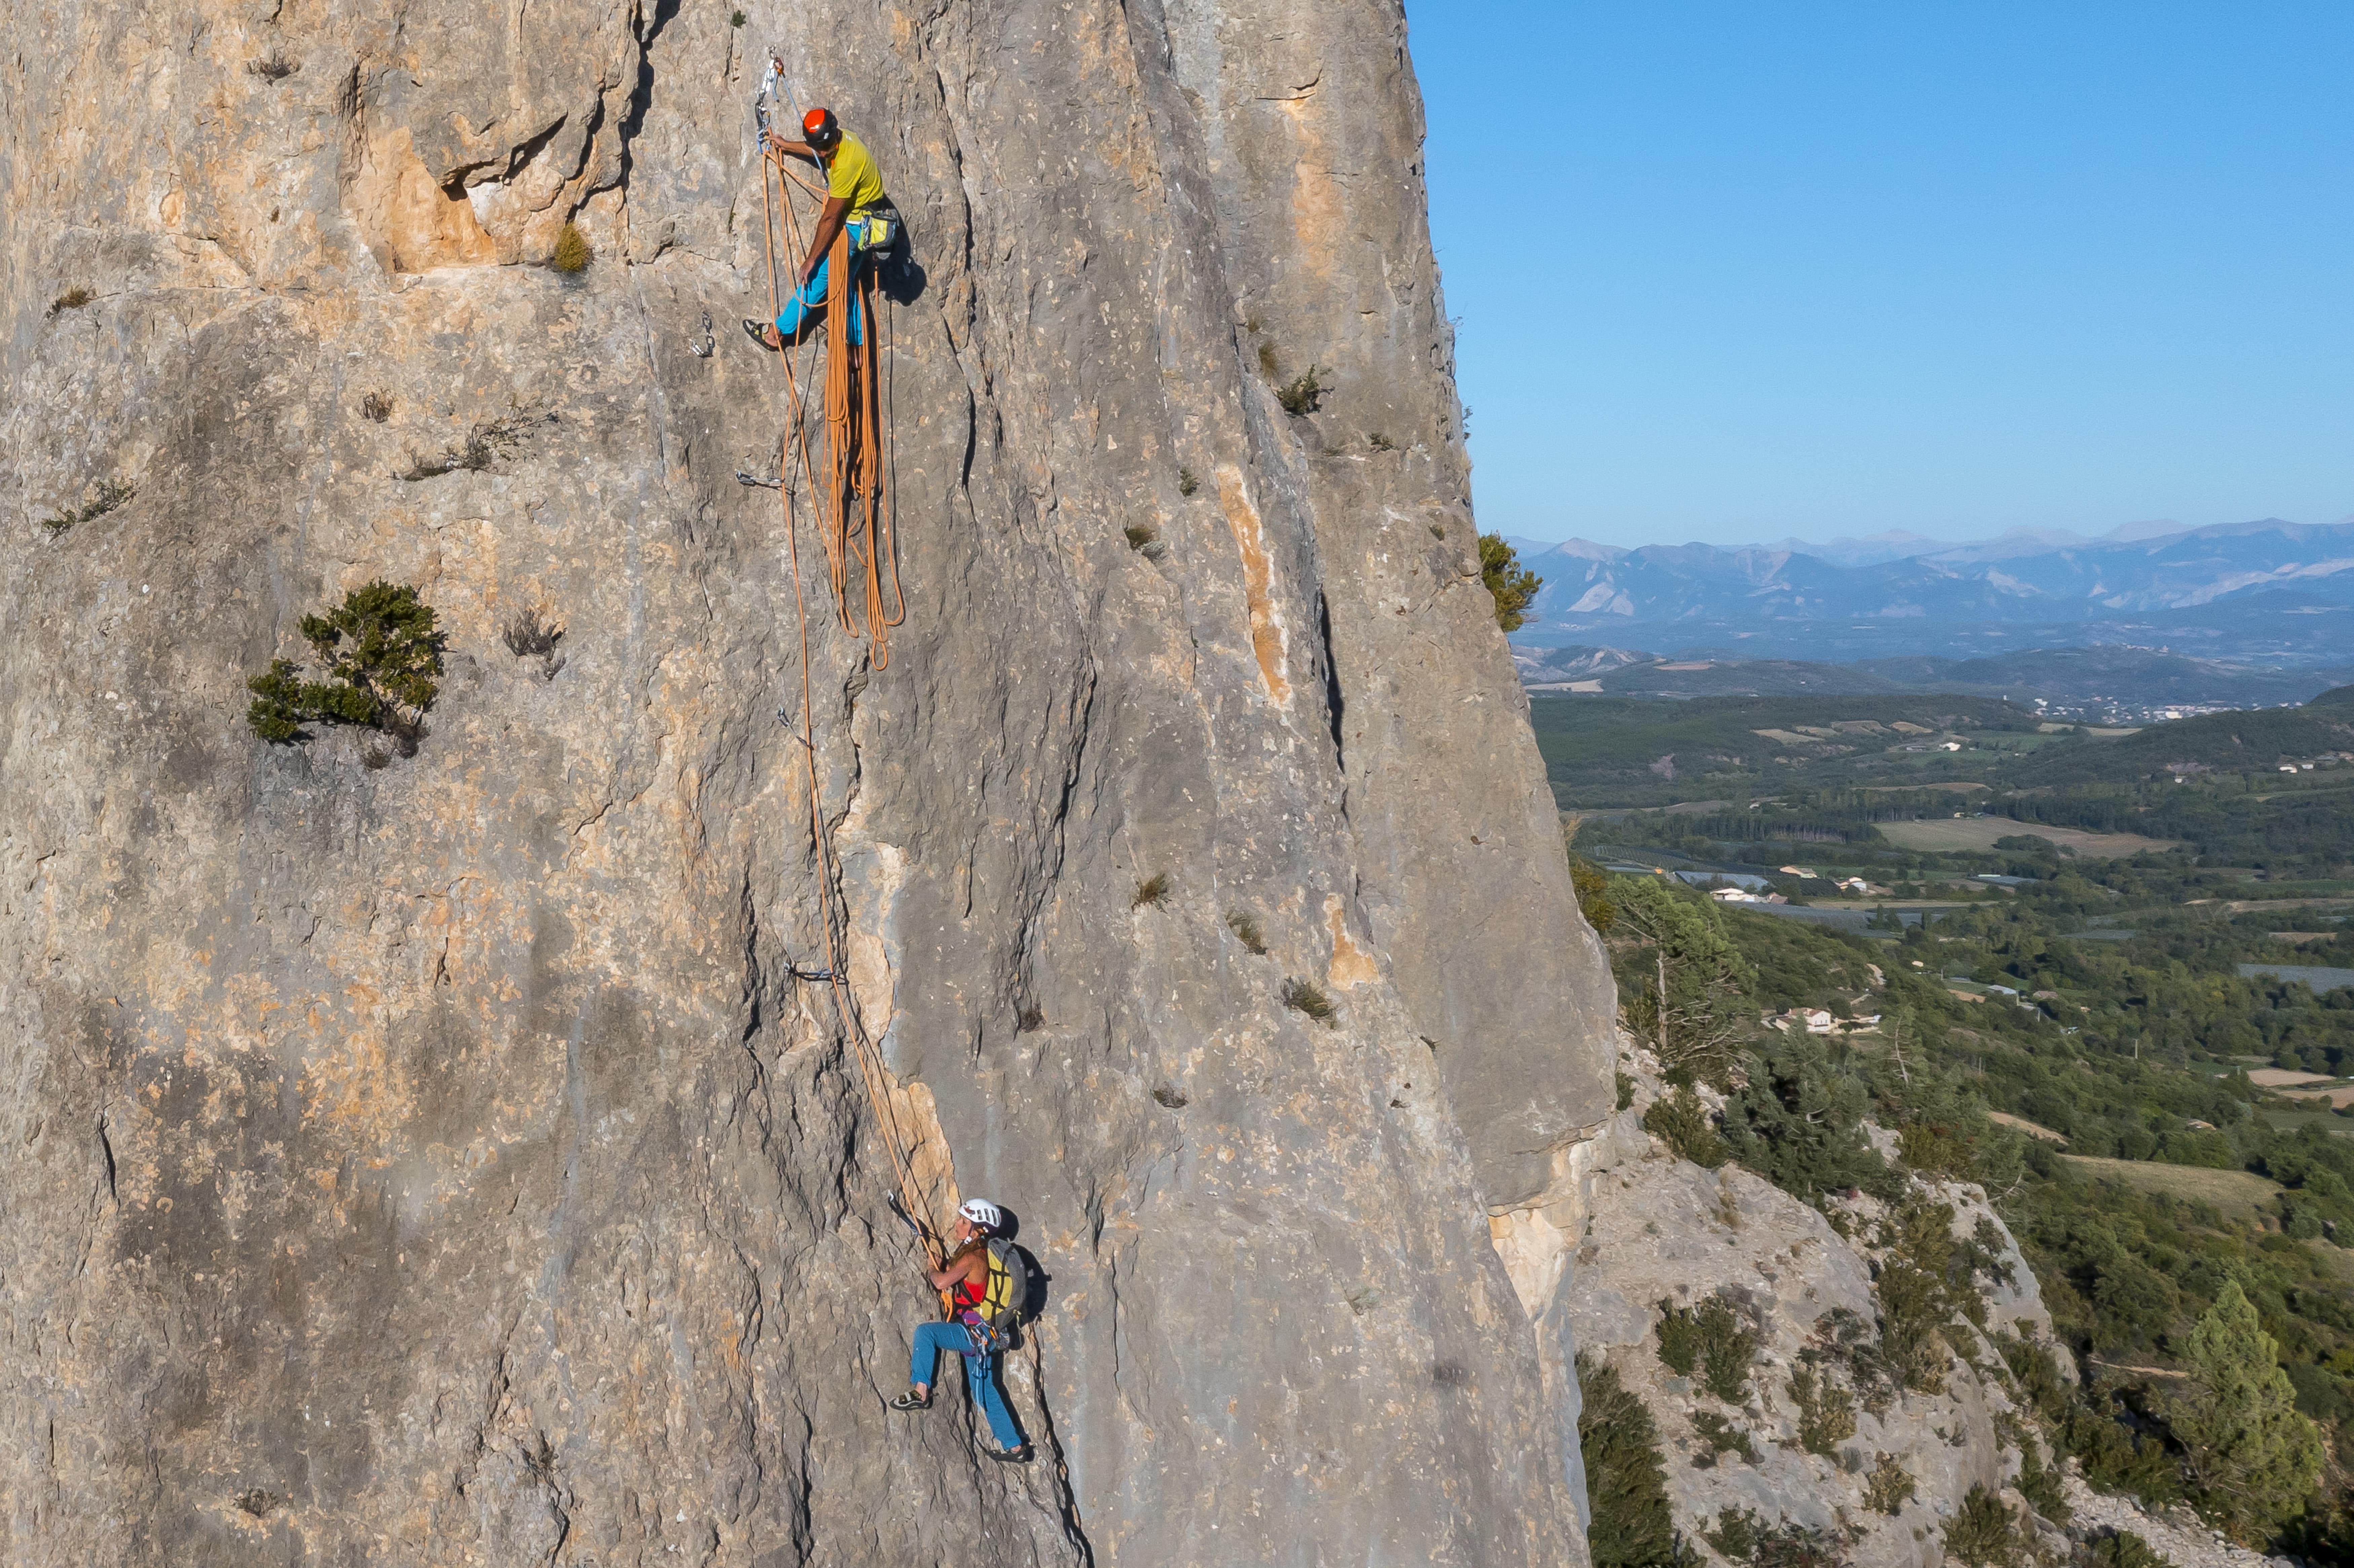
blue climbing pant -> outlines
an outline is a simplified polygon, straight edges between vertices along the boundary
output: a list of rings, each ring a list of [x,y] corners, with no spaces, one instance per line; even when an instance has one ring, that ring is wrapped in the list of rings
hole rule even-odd
[[[811,314],[825,308],[831,255],[822,259],[809,281],[787,301],[775,323],[780,340],[790,344]],[[852,255],[850,342],[864,345],[864,313],[858,303],[856,281],[870,263],[867,250],[854,245]]]
[[[963,1358],[969,1389],[974,1401],[980,1405],[999,1447],[1011,1450],[1021,1446],[1022,1438],[998,1389],[994,1375],[994,1356],[975,1352],[972,1330],[960,1321],[925,1323],[917,1329],[912,1345],[909,1382],[930,1387],[933,1383],[938,1354],[943,1350],[956,1352]]]

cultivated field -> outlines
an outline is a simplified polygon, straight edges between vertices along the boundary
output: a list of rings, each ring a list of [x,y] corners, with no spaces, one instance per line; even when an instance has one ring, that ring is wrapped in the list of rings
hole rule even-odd
[[[2173,842],[2156,840],[2135,834],[2100,834],[2076,830],[2021,822],[2002,817],[1969,818],[1880,823],[1880,832],[1891,842],[1902,848],[1942,852],[1990,849],[1999,838],[2026,835],[2041,838],[2088,858],[2126,858],[2143,852],[2173,848]]]
[[[2250,1172],[2172,1165],[2163,1163],[2062,1155],[2058,1158],[2087,1175],[2110,1180],[2153,1194],[2207,1202],[2232,1219],[2250,1219],[2282,1191],[2276,1183]]]

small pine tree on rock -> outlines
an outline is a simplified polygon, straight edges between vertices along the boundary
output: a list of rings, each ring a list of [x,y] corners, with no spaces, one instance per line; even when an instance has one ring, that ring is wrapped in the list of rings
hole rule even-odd
[[[305,615],[301,630],[323,669],[324,679],[308,680],[294,661],[280,658],[247,683],[254,696],[247,716],[255,735],[274,744],[299,741],[303,723],[321,722],[374,727],[394,736],[406,753],[413,753],[423,715],[437,697],[442,641],[432,608],[422,604],[416,588],[378,580],[353,591],[324,615]]]
[[[1479,537],[1482,577],[1494,600],[1499,627],[1507,633],[1519,630],[1526,621],[1526,610],[1543,586],[1543,578],[1532,569],[1522,567],[1513,546],[1499,534],[1485,534]]]

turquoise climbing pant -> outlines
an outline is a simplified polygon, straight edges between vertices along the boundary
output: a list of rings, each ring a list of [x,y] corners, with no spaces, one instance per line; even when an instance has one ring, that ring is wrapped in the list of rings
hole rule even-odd
[[[811,313],[825,307],[831,259],[830,254],[822,259],[810,279],[785,304],[775,323],[781,340],[790,343]],[[852,237],[852,277],[850,281],[850,342],[862,345],[865,343],[864,313],[858,300],[858,281],[872,262],[873,252],[866,244],[864,221],[853,219],[848,225]]]
[[[1002,1449],[1019,1448],[1022,1439],[995,1382],[994,1356],[978,1351],[978,1336],[965,1324],[955,1321],[925,1323],[917,1329],[911,1349],[910,1382],[929,1386],[933,1382],[938,1354],[944,1349],[963,1357],[969,1389]]]

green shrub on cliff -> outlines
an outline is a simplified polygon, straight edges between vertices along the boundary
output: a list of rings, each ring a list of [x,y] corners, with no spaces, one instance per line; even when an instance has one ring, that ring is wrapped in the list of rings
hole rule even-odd
[[[1730,1157],[1729,1148],[1718,1135],[1712,1117],[1690,1087],[1676,1087],[1654,1101],[1645,1111],[1641,1123],[1646,1129],[1660,1139],[1677,1157],[1709,1169],[1720,1168]]]
[[[1483,582],[1493,598],[1498,626],[1509,634],[1525,623],[1527,609],[1543,584],[1536,572],[1521,565],[1515,548],[1499,534],[1484,534],[1479,539]]]
[[[1747,1396],[1748,1373],[1758,1345],[1757,1336],[1744,1329],[1731,1304],[1720,1296],[1712,1296],[1692,1308],[1681,1308],[1663,1298],[1658,1305],[1662,1315],[1659,1330],[1659,1357],[1678,1376],[1691,1377],[1698,1368],[1702,1384],[1710,1393],[1730,1404],[1740,1404]]]
[[[406,755],[413,753],[424,714],[437,697],[442,641],[433,609],[422,603],[415,588],[377,580],[351,592],[325,615],[305,615],[300,630],[322,666],[324,679],[308,680],[296,662],[281,658],[247,682],[255,697],[249,708],[249,723],[256,736],[276,744],[303,739],[300,726],[312,721],[374,727],[392,736]]]
[[[1734,1160],[1799,1199],[1819,1208],[1826,1195],[1855,1187],[1891,1202],[1902,1195],[1902,1180],[1872,1147],[1862,1128],[1870,1099],[1863,1085],[1851,1075],[1832,1069],[1826,1048],[1812,1036],[1802,1035],[1773,1044],[1751,1066],[1747,1086],[1730,1097],[1723,1118],[1723,1137]]]
[[[1809,1453],[1827,1457],[1836,1457],[1836,1446],[1854,1435],[1857,1429],[1855,1396],[1827,1373],[1813,1367],[1803,1365],[1794,1370],[1787,1389],[1799,1414],[1798,1432],[1801,1446]]]
[[[1578,1430],[1590,1508],[1588,1543],[1594,1568],[1670,1568],[1680,1560],[1665,1487],[1664,1468],[1656,1424],[1640,1400],[1622,1385],[1614,1368],[1583,1354],[1576,1361],[1581,1397]]]
[[[1769,1522],[1753,1510],[1719,1509],[1717,1529],[1704,1532],[1704,1539],[1729,1561],[1755,1568],[1842,1568],[1846,1562],[1841,1537],[1830,1531],[1811,1528],[1785,1518]]]
[[[1975,1483],[1946,1529],[1943,1543],[1947,1555],[1971,1568],[2015,1568],[2028,1549],[2018,1515],[1983,1485]]]

